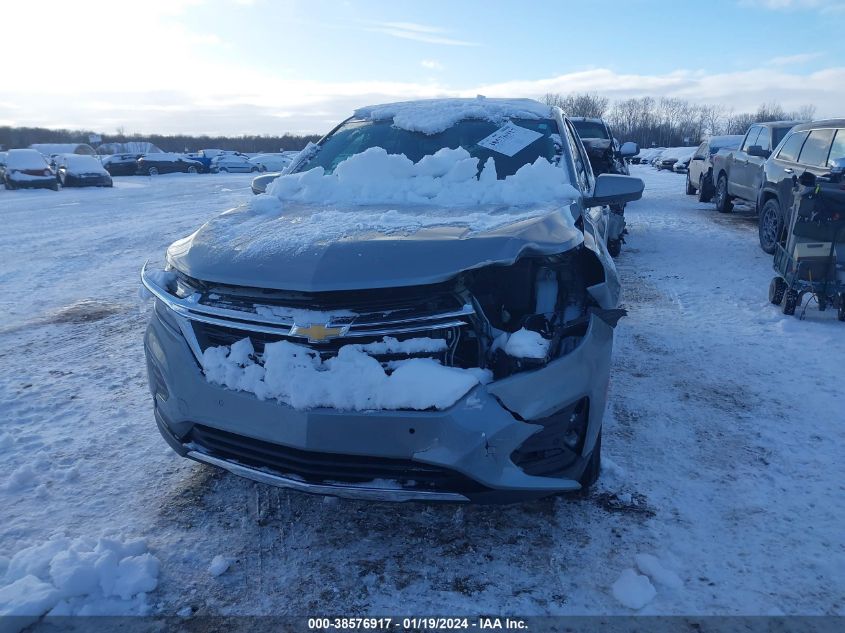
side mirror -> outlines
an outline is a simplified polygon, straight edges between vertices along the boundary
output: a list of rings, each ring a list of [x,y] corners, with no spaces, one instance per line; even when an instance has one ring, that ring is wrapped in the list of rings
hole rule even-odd
[[[585,207],[593,207],[614,204],[622,204],[640,199],[644,189],[644,183],[641,179],[629,176],[610,174],[601,174],[596,179],[593,195],[584,199]]]
[[[766,159],[770,156],[771,152],[762,148],[761,146],[754,145],[749,147],[746,153],[750,156],[758,157]]]
[[[627,142],[622,145],[620,149],[620,153],[621,157],[625,158],[629,158],[634,156],[639,153],[639,149],[638,145],[634,142]]]

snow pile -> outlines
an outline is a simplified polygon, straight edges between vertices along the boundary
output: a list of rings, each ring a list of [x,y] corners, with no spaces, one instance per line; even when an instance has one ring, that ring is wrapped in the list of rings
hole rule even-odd
[[[634,610],[638,610],[642,608],[652,600],[656,595],[656,591],[647,576],[638,574],[632,569],[625,569],[613,585],[612,590],[613,596],[624,606]]]
[[[568,182],[565,172],[541,156],[532,164],[523,165],[515,174],[498,181],[494,159],[489,157],[479,175],[479,159],[471,156],[465,148],[443,148],[415,163],[402,154],[389,154],[384,148],[372,147],[343,161],[329,175],[319,166],[304,172],[282,175],[267,187],[267,194],[283,201],[360,206],[374,204],[433,205],[448,207],[495,205],[522,206],[563,199],[574,200],[578,194]],[[265,196],[258,196],[252,203],[253,211],[264,212],[277,210],[279,206]]]
[[[233,561],[229,558],[219,554],[216,554],[213,558],[209,566],[208,570],[211,575],[215,577],[220,576],[228,570]]]
[[[366,106],[355,111],[354,117],[376,121],[392,119],[395,127],[414,132],[421,132],[429,135],[442,132],[464,119],[487,120],[498,124],[509,118],[531,119],[548,118],[552,117],[552,108],[537,101],[529,99],[489,99],[480,96],[474,99],[435,99]]]
[[[635,558],[636,564],[639,570],[650,577],[659,584],[670,589],[679,589],[683,587],[683,582],[679,576],[674,571],[664,568],[658,558],[650,554],[637,554]]]
[[[536,332],[523,328],[518,331],[510,335],[504,345],[504,350],[507,355],[517,358],[528,358],[541,359],[546,358],[550,344],[549,340],[542,337],[542,335]]]
[[[0,616],[91,615],[142,614],[149,612],[145,594],[155,589],[158,582],[159,560],[147,551],[146,543],[143,539],[122,540],[105,536],[97,540],[82,538],[71,540],[63,536],[56,536],[44,543],[23,549],[12,557],[0,582]]]
[[[230,346],[210,347],[204,351],[202,362],[207,381],[233,389],[252,392],[260,399],[276,399],[297,409],[327,407],[343,410],[445,409],[453,404],[477,384],[490,380],[489,372],[479,369],[464,369],[447,367],[430,358],[412,358],[391,363],[392,373],[388,375],[380,363],[366,352],[413,353],[420,350],[431,351],[432,345],[417,339],[401,343],[392,338],[371,345],[347,345],[340,348],[337,356],[324,361],[310,348],[285,341],[266,344],[263,355],[257,357],[249,339],[243,339]]]

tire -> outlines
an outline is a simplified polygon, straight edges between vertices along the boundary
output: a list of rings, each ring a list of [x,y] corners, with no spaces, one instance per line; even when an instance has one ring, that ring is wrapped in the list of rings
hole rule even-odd
[[[798,293],[794,290],[787,290],[783,307],[783,313],[786,315],[794,315],[798,304],[799,298]]]
[[[57,181],[53,183],[52,183],[50,187],[49,188],[53,191],[58,192],[60,188],[59,182]]]
[[[841,322],[845,322],[845,293],[839,293],[838,300],[839,298],[839,304],[837,312],[837,319]]]
[[[706,175],[702,174],[699,179],[698,198],[698,202],[707,203],[711,201],[713,196],[712,187],[712,176],[709,174]]]
[[[595,445],[588,462],[582,475],[579,479],[582,488],[582,492],[587,490],[598,480],[601,469],[601,446],[602,432],[600,428]]]
[[[148,170],[148,175],[151,176],[155,176],[159,174],[159,170],[155,167],[149,167]]]
[[[693,186],[690,180],[690,176],[688,171],[687,173],[686,180],[686,195],[694,195],[696,194],[696,190]]]
[[[618,257],[621,252],[622,242],[618,239],[611,239],[613,240],[608,240],[607,245],[608,253],[614,258]]]
[[[783,222],[779,204],[776,198],[770,198],[765,203],[760,213],[758,221],[758,235],[761,249],[768,254],[773,254],[782,237],[783,231]]]
[[[733,209],[733,204],[730,199],[727,189],[727,178],[725,174],[720,174],[717,182],[715,203],[717,211],[721,213],[730,213]]]
[[[197,174],[198,172],[197,168],[193,166],[189,166],[187,170],[187,173],[192,174]]]
[[[259,171],[259,168],[254,166],[250,169],[250,173],[254,173]]]
[[[780,305],[782,301],[787,288],[786,282],[780,277],[774,277],[770,283],[768,296],[769,295],[769,302],[774,305]]]
[[[8,182],[6,182],[5,181],[4,186],[5,189],[10,191],[15,190],[15,186],[12,184]]]

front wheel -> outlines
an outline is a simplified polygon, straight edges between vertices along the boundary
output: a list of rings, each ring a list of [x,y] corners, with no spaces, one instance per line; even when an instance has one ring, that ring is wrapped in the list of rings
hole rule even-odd
[[[786,282],[780,277],[774,277],[770,283],[769,290],[769,300],[772,305],[780,305],[782,301],[787,288]]]
[[[148,175],[151,176],[155,176],[159,174],[159,170],[155,167],[150,167],[148,170]]]
[[[686,195],[693,195],[697,192],[696,191],[695,187],[691,184],[689,171],[686,176]]]
[[[786,315],[794,315],[798,304],[799,298],[798,293],[794,290],[790,290],[786,292],[784,305],[783,306],[783,313]]]
[[[715,203],[717,211],[721,213],[730,213],[733,209],[733,204],[728,193],[726,174],[720,174],[717,182]]]
[[[197,174],[198,172],[196,167],[194,166],[189,166],[187,170],[187,173],[192,174]]]
[[[712,201],[712,176],[702,174],[699,179],[698,198],[699,202],[706,203]]]
[[[781,238],[783,230],[783,226],[779,204],[776,199],[770,198],[764,205],[759,217],[758,224],[758,232],[761,249],[768,254],[774,253]]]

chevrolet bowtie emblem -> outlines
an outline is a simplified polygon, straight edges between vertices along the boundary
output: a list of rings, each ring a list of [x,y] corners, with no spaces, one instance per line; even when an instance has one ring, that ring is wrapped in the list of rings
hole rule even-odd
[[[307,326],[301,326],[295,323],[291,328],[289,335],[306,338],[310,342],[320,342],[346,334],[349,329],[349,325],[337,327],[328,327],[328,324],[310,324]]]

